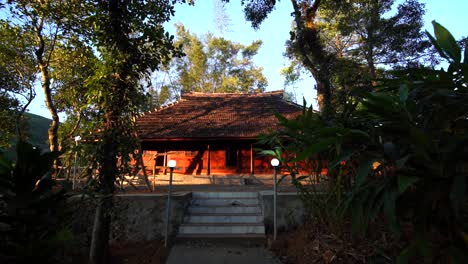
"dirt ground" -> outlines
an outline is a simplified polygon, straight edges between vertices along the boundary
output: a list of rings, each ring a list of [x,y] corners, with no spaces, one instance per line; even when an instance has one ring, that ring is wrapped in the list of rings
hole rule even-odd
[[[165,264],[170,248],[165,249],[163,241],[147,241],[145,242],[129,242],[115,243],[111,244],[110,248],[111,256],[111,263],[114,264]]]
[[[390,240],[384,237],[370,241],[367,239],[345,239],[343,240],[323,231],[323,228],[316,224],[307,223],[295,229],[285,232],[279,233],[277,240],[275,242],[270,235],[267,239],[267,248],[275,254],[282,263],[287,264],[339,264],[371,263],[382,264],[393,263],[392,259],[395,255],[395,250]],[[111,264],[165,264],[169,254],[170,248],[165,249],[163,241],[147,241],[143,242],[115,242],[110,245],[111,259]],[[377,251],[376,252],[376,248],[381,248]],[[193,263],[197,263],[195,259]]]
[[[294,230],[280,233],[276,241],[272,241],[271,237],[268,238],[268,248],[276,254],[282,263],[289,264],[312,264],[316,263],[337,264],[371,263],[382,264],[393,263],[391,256],[395,254],[392,242],[384,237],[370,241],[366,239],[352,239],[348,236],[343,240],[324,231],[324,229],[316,224],[307,223]],[[376,248],[381,248],[377,251],[376,252]]]

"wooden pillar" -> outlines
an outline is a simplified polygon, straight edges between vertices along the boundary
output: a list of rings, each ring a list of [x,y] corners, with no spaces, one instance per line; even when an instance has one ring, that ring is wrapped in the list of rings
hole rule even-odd
[[[166,170],[167,166],[167,149],[164,149],[163,159],[164,175],[167,175],[167,168]]]
[[[252,177],[254,174],[254,155],[253,144],[251,144],[250,147],[250,170]]]
[[[236,167],[237,172],[240,173],[242,172],[242,148],[238,148],[236,152],[236,158],[237,162]]]
[[[207,175],[210,175],[211,173],[211,159],[210,146],[208,143],[207,148]]]
[[[158,154],[157,150],[155,155],[154,156],[153,174],[153,179],[155,176],[156,172],[157,160]]]

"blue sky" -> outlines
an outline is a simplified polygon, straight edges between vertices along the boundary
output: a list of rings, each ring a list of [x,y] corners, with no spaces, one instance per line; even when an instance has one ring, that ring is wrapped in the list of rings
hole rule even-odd
[[[245,21],[239,1],[233,0],[225,6],[231,21],[230,31],[223,36],[239,43],[247,44],[258,39],[263,40],[263,45],[254,60],[257,65],[264,68],[264,74],[269,81],[268,91],[283,89],[283,79],[280,74],[280,70],[287,64],[287,60],[282,55],[285,48],[285,42],[289,37],[292,7],[290,1],[284,0],[279,2],[274,10],[256,32],[249,23]],[[466,12],[468,8],[468,0],[422,0],[426,5],[425,25],[428,31],[432,32],[431,20],[435,20],[449,29],[456,38],[468,35],[468,16]],[[214,25],[214,15],[213,0],[196,0],[196,4],[192,6],[184,5],[177,5],[175,17],[165,26],[169,32],[174,32],[174,23],[181,22],[192,32],[202,34],[209,31],[218,34]],[[307,102],[316,105],[315,94],[313,87],[314,83],[313,79],[307,76],[303,76],[303,80],[296,91],[299,102],[302,102],[302,96],[306,97]],[[45,106],[42,91],[38,90],[36,98],[29,108],[30,112],[51,118]]]

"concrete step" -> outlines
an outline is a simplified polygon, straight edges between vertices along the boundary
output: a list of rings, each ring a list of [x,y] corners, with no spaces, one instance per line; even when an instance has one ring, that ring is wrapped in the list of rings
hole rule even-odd
[[[205,198],[203,199],[212,198],[258,198],[258,192],[193,192],[192,195],[193,199]]]
[[[236,235],[240,234],[243,235],[250,234],[265,235],[265,228],[263,223],[183,223],[179,228],[179,235],[185,235],[189,234],[196,235],[207,235],[218,234],[216,235],[225,234]]]
[[[218,214],[229,213],[235,214],[244,213],[248,214],[251,213],[261,213],[261,208],[257,205],[232,206],[232,205],[219,206],[215,205],[208,206],[204,205],[206,206],[189,206],[188,209],[188,213],[193,214],[201,214],[199,213],[208,214],[213,214],[220,213]]]
[[[223,191],[219,192],[192,192],[192,200],[188,208],[188,211],[184,218],[184,223],[179,226],[179,232],[178,237],[193,238],[241,238],[252,237],[265,238],[265,228],[263,222],[263,216],[258,198],[258,192],[230,192]]]
[[[231,214],[226,213],[224,214],[194,214],[188,215],[184,217],[184,223],[260,223],[263,221],[263,217],[260,213],[246,214]]]
[[[159,183],[162,184],[169,184],[169,177],[163,177],[155,178],[155,179],[151,176],[148,176],[148,179],[151,181],[155,180],[156,185],[157,184]],[[185,182],[186,180],[182,177],[173,177],[173,183],[181,182]]]
[[[222,242],[228,244],[232,243],[237,246],[244,244],[246,244],[249,246],[255,245],[256,246],[261,246],[265,241],[264,239],[266,238],[265,234],[235,234],[231,233],[217,234],[206,234],[202,233],[198,234],[195,233],[191,234],[184,234],[178,233],[176,238],[179,242],[183,242],[190,241],[190,239],[198,240],[198,239],[202,238],[204,242],[209,241]],[[184,240],[178,240],[182,238]]]
[[[245,198],[233,197],[231,198],[197,198],[192,200],[191,202],[191,206],[237,206],[254,205],[258,205],[259,203],[258,198]]]

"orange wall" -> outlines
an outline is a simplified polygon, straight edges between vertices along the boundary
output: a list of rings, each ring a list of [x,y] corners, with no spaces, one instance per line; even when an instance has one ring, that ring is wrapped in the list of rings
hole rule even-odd
[[[168,160],[174,159],[178,163],[174,171],[178,173],[197,175],[206,175],[208,166],[208,150],[195,150],[193,151],[172,151],[168,152]],[[250,174],[250,149],[245,149],[239,150],[240,154],[238,157],[236,166],[226,166],[226,150],[218,150],[210,150],[210,170],[211,174]],[[273,171],[269,162],[270,158],[255,156],[254,165],[254,174],[269,174]],[[144,163],[147,169],[148,173],[151,173],[154,165],[154,158],[157,152],[155,151],[145,150],[143,157]]]

